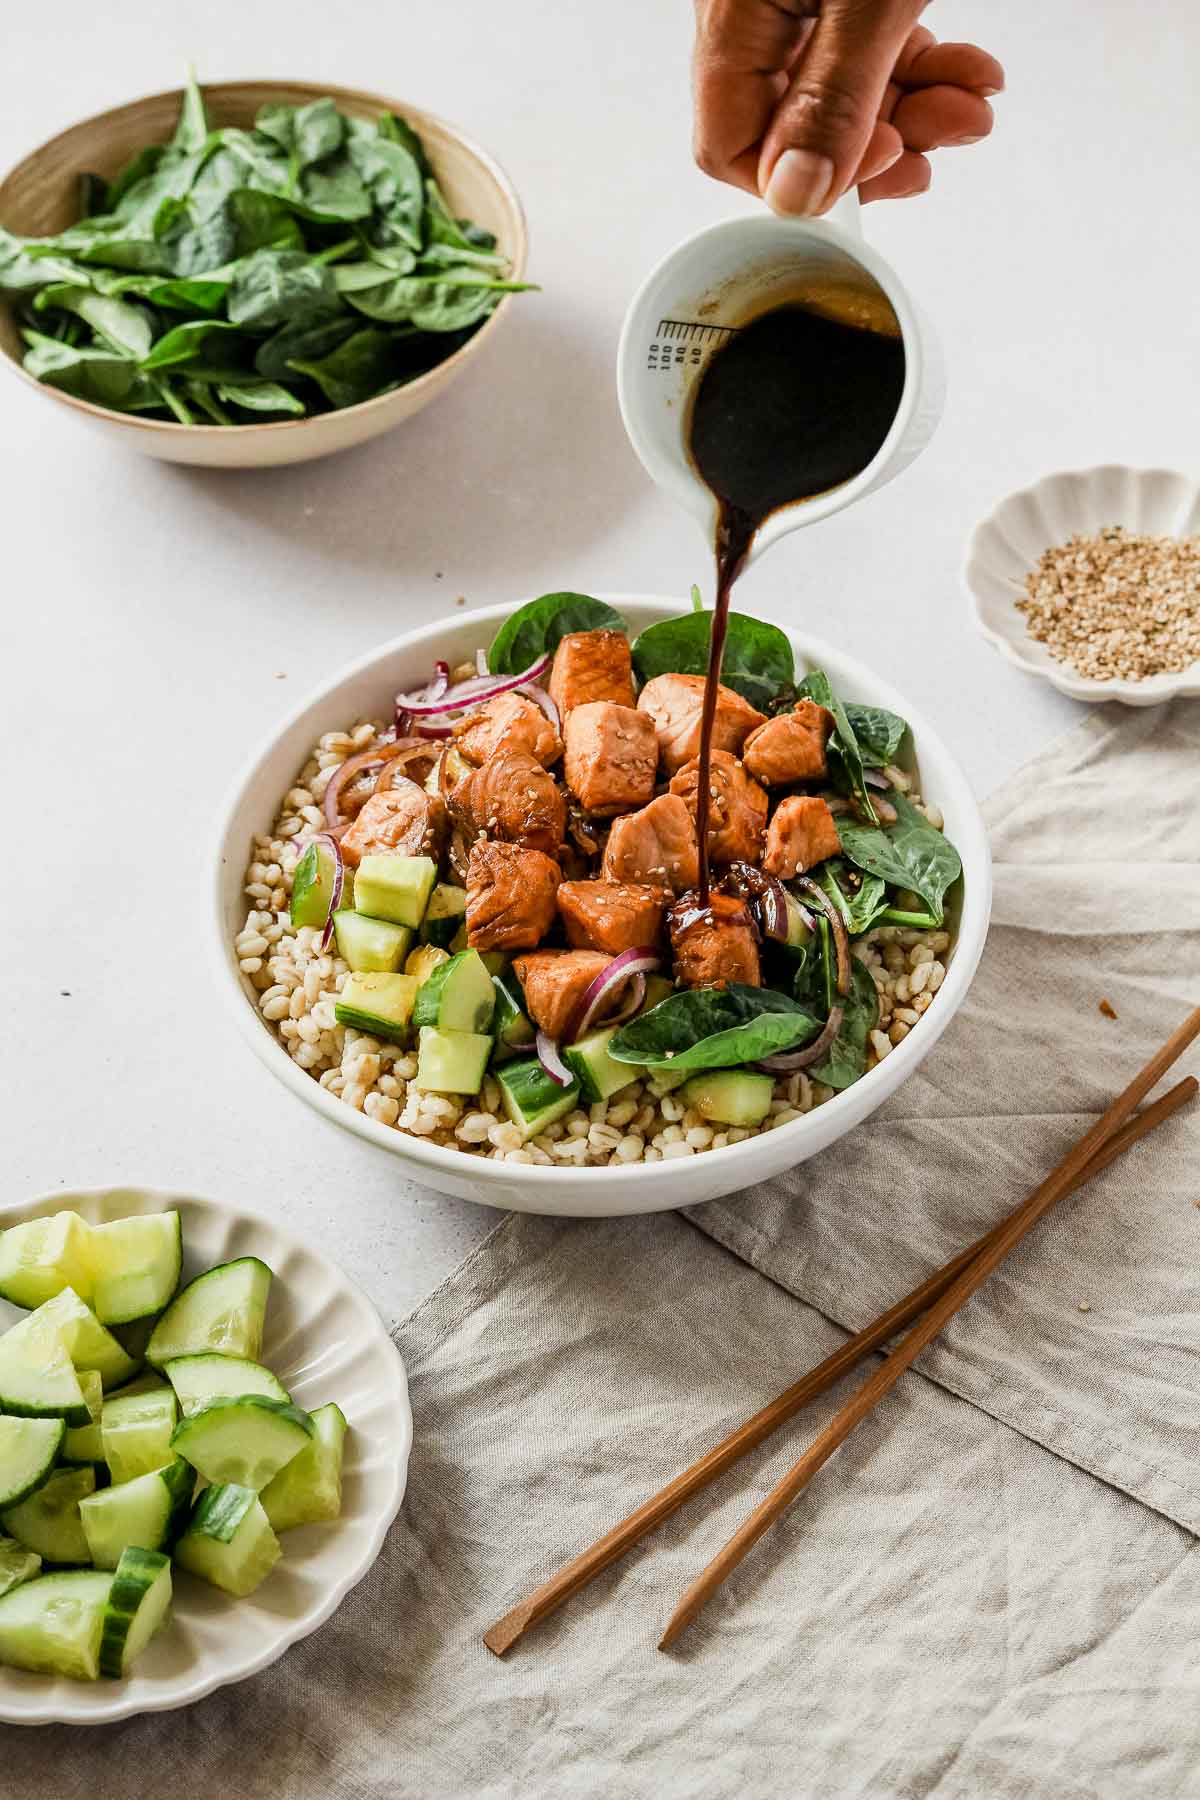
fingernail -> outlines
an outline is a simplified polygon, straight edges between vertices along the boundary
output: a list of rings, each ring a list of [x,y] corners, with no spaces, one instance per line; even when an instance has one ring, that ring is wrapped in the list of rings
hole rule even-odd
[[[799,149],[787,149],[777,160],[764,195],[767,204],[778,214],[805,216],[816,214],[827,200],[834,182],[835,172],[831,159],[821,154]]]
[[[946,147],[957,147],[970,145],[984,141],[986,134],[965,134],[946,139],[945,143]]]

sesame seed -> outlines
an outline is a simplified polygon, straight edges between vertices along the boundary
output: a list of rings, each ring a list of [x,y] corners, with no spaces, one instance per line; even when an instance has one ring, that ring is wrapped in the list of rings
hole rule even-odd
[[[1025,597],[1016,602],[1032,637],[1046,646],[1051,656],[1093,680],[1120,678],[1138,681],[1157,674],[1184,670],[1200,658],[1200,537],[1147,536],[1111,525],[1090,536],[1077,536],[1046,551],[1026,578]]]

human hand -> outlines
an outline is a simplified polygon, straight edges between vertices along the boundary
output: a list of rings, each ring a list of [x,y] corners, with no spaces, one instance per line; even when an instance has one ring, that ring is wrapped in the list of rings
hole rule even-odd
[[[938,43],[930,31],[916,24],[925,0],[695,0],[697,24],[693,74],[696,161],[705,172],[763,197],[776,212],[811,216],[823,213],[855,184],[863,201],[903,197],[925,191],[932,178],[928,150],[978,141],[989,134],[994,120],[987,96],[1003,90],[1005,72],[995,58],[972,44]]]

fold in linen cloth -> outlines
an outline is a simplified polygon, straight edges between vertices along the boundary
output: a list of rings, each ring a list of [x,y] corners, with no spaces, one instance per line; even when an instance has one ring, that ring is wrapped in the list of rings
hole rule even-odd
[[[695,1225],[841,1325],[857,1330],[1011,1208],[1034,1186],[1200,999],[1200,704],[1180,702],[1164,709],[1104,709],[1022,771],[985,806],[996,864],[993,920],[984,957],[966,1001],[928,1061],[878,1113],[826,1152],[769,1184],[688,1212]],[[916,1365],[934,1380],[1195,1532],[1200,1526],[1200,1115],[1192,1108],[1043,1220]],[[1163,1085],[1200,1068],[1194,1047]]]

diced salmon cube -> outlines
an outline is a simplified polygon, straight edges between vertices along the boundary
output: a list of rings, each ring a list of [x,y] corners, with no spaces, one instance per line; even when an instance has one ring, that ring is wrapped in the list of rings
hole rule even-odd
[[[543,950],[514,958],[513,967],[524,993],[527,1011],[534,1024],[557,1041],[565,1035],[572,1024],[588,987],[609,965],[611,958],[601,952],[577,949],[567,951]]]
[[[814,796],[788,796],[781,801],[770,823],[762,866],[765,871],[781,879],[788,879],[839,853],[841,845],[833,815],[824,799]]]
[[[468,762],[478,766],[502,749],[523,750],[544,767],[550,767],[561,755],[563,746],[558,734],[542,709],[524,695],[514,692],[496,696],[477,711],[466,716],[452,727],[458,750]]]
[[[548,684],[549,693],[563,718],[576,706],[604,700],[628,707],[634,706],[632,666],[629,642],[622,632],[611,630],[596,630],[570,634],[561,639],[556,650]]]
[[[698,894],[684,894],[668,914],[676,980],[687,987],[725,986],[732,982],[753,986],[761,985],[758,935],[745,903],[735,897],[712,893],[707,906],[701,907]]]
[[[602,871],[606,881],[665,886],[679,893],[695,885],[699,878],[698,848],[693,821],[682,798],[669,794],[657,797],[638,811],[623,815],[614,822],[605,850]]]
[[[533,949],[548,932],[556,918],[556,892],[562,875],[556,861],[541,852],[513,844],[480,839],[472,846],[468,864],[466,924],[469,945],[479,950]]]
[[[671,774],[699,755],[705,678],[697,675],[666,674],[652,678],[643,689],[637,705],[654,720],[662,765]],[[719,684],[711,747],[737,754],[749,732],[764,722],[764,716],[733,690]]]
[[[410,856],[438,856],[446,819],[445,805],[439,796],[429,794],[414,782],[402,778],[391,787],[370,797],[339,841],[343,857],[349,867],[356,868],[364,855],[387,852]]]
[[[579,704],[566,715],[564,727],[564,771],[567,784],[585,810],[595,815],[608,816],[642,807],[653,797],[658,758],[657,741],[651,720],[633,707],[604,701]]]
[[[805,698],[791,711],[767,720],[746,738],[742,751],[745,766],[757,780],[767,785],[785,785],[824,777],[827,771],[826,745],[834,724],[833,716],[827,709]]]
[[[566,800],[554,777],[526,751],[503,749],[479,766],[451,791],[451,806],[478,833],[553,853],[563,843],[566,823]]]
[[[656,946],[661,939],[666,895],[663,889],[647,885],[590,880],[564,881],[558,889],[558,905],[569,943],[574,947],[599,949],[613,957],[630,948]]]
[[[764,789],[746,773],[737,758],[728,752],[714,750],[710,758],[708,840],[710,857],[719,864],[741,860],[757,862],[761,854],[767,822],[768,798]],[[669,783],[670,793],[681,796],[696,821],[699,783],[699,761],[694,759],[677,772]]]

